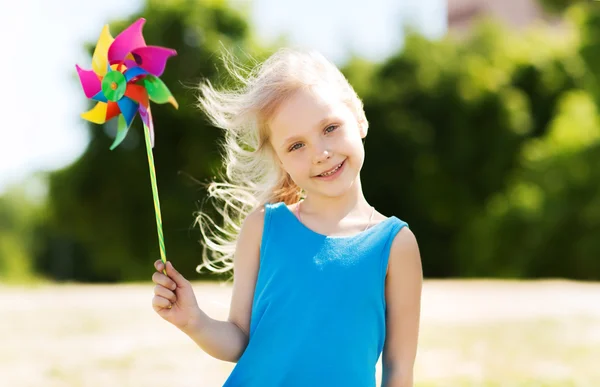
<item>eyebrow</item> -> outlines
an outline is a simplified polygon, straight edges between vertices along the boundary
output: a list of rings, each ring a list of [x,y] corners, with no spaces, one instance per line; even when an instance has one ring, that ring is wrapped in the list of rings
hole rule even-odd
[[[323,127],[328,122],[340,120],[337,115],[331,115],[324,118],[317,123],[316,127],[319,128]],[[282,146],[288,146],[288,145],[301,139],[302,135],[298,136],[293,136],[289,137],[282,142]]]

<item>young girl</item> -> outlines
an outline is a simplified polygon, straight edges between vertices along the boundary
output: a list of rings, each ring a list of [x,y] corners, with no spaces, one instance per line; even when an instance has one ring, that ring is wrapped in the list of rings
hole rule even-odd
[[[383,352],[382,387],[413,387],[413,371],[418,339],[422,277],[420,256],[416,240],[406,223],[393,216],[387,218],[369,205],[362,192],[360,172],[365,158],[363,144],[368,126],[361,101],[340,71],[318,53],[286,50],[277,53],[245,75],[239,66],[227,67],[242,85],[234,90],[217,91],[208,82],[201,86],[200,105],[215,125],[226,130],[224,143],[226,174],[223,182],[210,184],[209,195],[220,203],[217,207],[225,222],[218,227],[203,213],[198,218],[204,240],[213,257],[203,256],[203,266],[215,271],[233,270],[233,291],[228,321],[214,320],[200,310],[189,282],[168,262],[165,277],[161,260],[155,263],[153,308],[163,318],[182,330],[207,353],[216,358],[237,363],[224,386],[259,387],[327,386],[358,387],[376,386],[376,362]]]

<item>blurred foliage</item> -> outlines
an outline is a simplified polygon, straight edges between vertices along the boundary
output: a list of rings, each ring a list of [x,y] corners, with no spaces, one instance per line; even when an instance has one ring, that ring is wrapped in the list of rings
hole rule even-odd
[[[548,12],[555,13],[560,13],[564,11],[571,6],[578,4],[583,4],[587,3],[598,0],[539,0],[539,2],[542,6],[544,10]]]
[[[0,198],[0,282],[27,282],[37,280],[33,268],[33,259],[39,252],[40,246],[36,227],[44,222],[44,203],[33,198],[27,192],[26,185],[15,185],[7,190]]]
[[[537,27],[522,35],[490,22],[479,25],[467,39],[430,41],[415,34],[409,34],[401,51],[379,64],[355,57],[342,69],[363,98],[371,128],[365,144],[367,155],[362,176],[366,198],[383,213],[406,219],[419,240],[426,277],[484,276],[495,277],[559,277],[600,280],[600,188],[600,170],[600,125],[598,113],[600,104],[600,5],[588,3],[568,8],[562,28]],[[49,176],[48,216],[36,218],[18,213],[32,207],[18,201],[18,194],[0,202],[0,227],[9,220],[0,236],[0,274],[19,270],[16,259],[51,278],[90,281],[148,280],[159,256],[148,168],[140,124],[138,119],[123,144],[113,152],[108,150],[116,131],[115,124],[90,125],[91,141],[82,157],[72,165]],[[274,49],[259,45],[247,21],[247,12],[234,9],[223,1],[169,1],[149,1],[141,14],[111,25],[113,36],[141,15],[149,19],[143,31],[148,43],[176,48],[178,55],[170,60],[163,78],[181,105],[178,112],[168,105],[152,107],[156,130],[155,160],[167,255],[189,279],[199,278],[194,268],[200,261],[201,248],[193,214],[204,198],[203,183],[218,170],[220,131],[211,127],[195,107],[196,82],[205,77],[216,83],[227,82],[219,58],[224,47],[243,60],[251,60],[246,53],[260,60]],[[33,235],[41,249],[21,250],[30,242],[20,235]]]
[[[598,173],[592,166],[600,159],[597,80],[600,40],[594,31],[600,19],[600,8],[580,6],[570,10],[567,27],[560,29],[533,29],[525,36],[511,33],[504,27],[488,23],[480,25],[467,40],[457,42],[450,39],[432,42],[417,35],[409,36],[403,51],[378,67],[369,88],[362,91],[371,129],[366,145],[367,159],[364,166],[363,181],[367,197],[385,213],[397,214],[407,220],[420,241],[425,274],[432,277],[477,276],[520,277],[563,277],[585,279],[600,279],[600,240],[596,237],[600,230]],[[354,71],[351,66],[347,75],[352,79]]]

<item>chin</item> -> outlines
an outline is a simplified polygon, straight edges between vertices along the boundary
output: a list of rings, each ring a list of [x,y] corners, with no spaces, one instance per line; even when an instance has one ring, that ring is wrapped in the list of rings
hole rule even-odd
[[[312,184],[312,190],[306,190],[308,194],[312,193],[315,195],[330,198],[340,197],[343,196],[353,189],[357,178],[355,175],[354,179],[345,178],[337,181],[331,182],[327,182],[319,184]]]

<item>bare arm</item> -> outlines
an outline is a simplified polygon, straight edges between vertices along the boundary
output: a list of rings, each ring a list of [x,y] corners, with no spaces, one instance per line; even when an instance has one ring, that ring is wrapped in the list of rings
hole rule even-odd
[[[421,297],[423,275],[420,255],[417,242],[411,230],[405,227],[396,235],[391,248],[386,281],[387,331],[383,354],[383,363],[385,379],[381,385],[387,387],[413,387],[413,370],[416,356],[419,330]]]
[[[252,303],[259,265],[260,245],[264,221],[264,209],[260,208],[248,216],[244,222],[238,239],[234,261],[234,281],[229,316],[227,321],[220,321],[211,318],[198,308],[199,313],[190,325],[182,330],[208,354],[218,359],[233,362],[237,362],[248,344]]]

